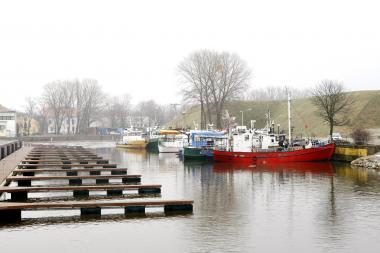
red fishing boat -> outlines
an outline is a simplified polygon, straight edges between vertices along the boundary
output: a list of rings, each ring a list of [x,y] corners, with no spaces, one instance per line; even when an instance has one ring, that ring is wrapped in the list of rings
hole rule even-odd
[[[261,150],[250,152],[240,152],[228,151],[214,150],[213,154],[213,158],[215,161],[228,162],[236,162],[254,164],[278,163],[291,162],[305,162],[322,161],[326,161],[330,160],[335,150],[335,143],[330,143],[323,146],[314,147],[308,148],[293,148],[285,149],[280,151],[266,150]]]

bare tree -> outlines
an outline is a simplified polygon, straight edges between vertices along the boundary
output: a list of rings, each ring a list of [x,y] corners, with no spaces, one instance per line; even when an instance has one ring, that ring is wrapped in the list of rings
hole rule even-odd
[[[351,106],[354,102],[353,98],[347,93],[344,92],[344,87],[342,83],[335,81],[326,79],[320,82],[312,91],[312,101],[314,105],[319,109],[318,114],[325,122],[329,124],[329,133],[331,138],[334,126],[340,126],[345,125],[349,123],[348,114],[349,110]]]
[[[76,104],[77,118],[78,122],[77,123],[79,131],[82,131],[88,128],[101,114],[103,102],[105,100],[105,96],[100,86],[96,80],[92,79],[84,79],[77,87],[77,95]]]
[[[248,82],[251,73],[244,61],[240,59],[237,55],[224,52],[220,53],[204,50],[192,54],[179,64],[178,71],[184,82],[183,93],[185,100],[199,102],[201,107],[201,127],[204,129],[207,123],[212,123],[212,110],[215,114],[216,125],[218,129],[222,128],[222,115],[224,107],[227,102],[240,96],[242,91],[246,90],[248,86]]]
[[[55,134],[60,134],[62,123],[64,119],[65,115],[65,98],[62,85],[62,81],[56,81],[49,83],[44,86],[43,99],[46,104],[51,111],[53,118],[54,122]]]
[[[48,134],[48,123],[49,109],[47,105],[43,99],[38,99],[36,111],[36,118],[39,124],[40,129],[40,133],[46,134],[47,132]]]
[[[130,103],[131,99],[130,95],[126,94],[123,95],[119,97],[110,97],[105,100],[107,101],[105,106],[104,117],[108,119],[108,125],[113,128],[125,128],[129,126],[129,122],[127,122],[128,117],[131,110],[131,106]]]
[[[35,99],[31,98],[33,97],[28,97],[24,100],[26,100],[25,111],[27,118],[27,122],[25,122],[26,127],[26,131],[27,135],[30,135],[31,123],[31,122],[34,117],[36,113],[36,109],[37,105]]]
[[[245,100],[260,101],[272,101],[285,100],[287,99],[287,95],[288,93],[292,94],[292,99],[299,98],[304,98],[309,96],[309,92],[307,90],[288,87],[286,86],[268,86],[264,88],[258,88],[251,90],[245,98]]]

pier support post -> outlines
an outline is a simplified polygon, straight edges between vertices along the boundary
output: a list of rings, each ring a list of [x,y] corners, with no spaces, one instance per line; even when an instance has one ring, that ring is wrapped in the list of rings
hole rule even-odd
[[[125,215],[128,215],[145,214],[145,206],[129,206],[125,207]]]
[[[18,186],[29,187],[31,187],[31,180],[22,180],[18,181]]]
[[[89,190],[74,190],[73,193],[73,197],[76,198],[85,198],[89,197]]]
[[[69,185],[82,185],[82,179],[69,179]]]
[[[127,174],[126,170],[122,171],[124,170],[112,170],[111,173],[111,175],[126,175]]]
[[[24,192],[12,192],[11,195],[11,201],[13,202],[22,201],[26,201],[28,199],[28,195],[27,191],[22,191]]]
[[[23,176],[35,176],[35,172],[23,172],[23,174],[22,172]]]
[[[139,188],[138,191],[139,194],[157,194],[161,193],[161,188]]]
[[[5,223],[21,221],[21,209],[18,209],[14,210],[0,210],[0,223]]]
[[[77,176],[78,174],[78,172],[76,171],[70,171],[66,172],[66,175],[69,176]]]
[[[122,183],[127,183],[125,184],[132,183],[141,182],[141,178],[137,177],[135,178],[122,178]]]
[[[117,165],[106,165],[104,163],[102,167],[105,168],[117,168]]]
[[[115,189],[109,189],[111,190],[107,190],[107,196],[118,196],[123,195],[123,190]]]
[[[193,205],[191,204],[185,204],[183,205],[165,205],[164,207],[164,211],[165,213],[182,212],[193,212]]]
[[[99,207],[92,207],[90,208],[83,208],[79,209],[81,210],[81,216],[99,217],[101,216],[101,208]]]
[[[105,179],[101,178],[103,179],[96,179],[96,184],[108,184],[109,183],[109,179]]]
[[[90,171],[90,173],[88,174],[93,175],[101,175],[101,171]]]
[[[78,163],[83,164],[88,164],[88,161],[81,161]]]

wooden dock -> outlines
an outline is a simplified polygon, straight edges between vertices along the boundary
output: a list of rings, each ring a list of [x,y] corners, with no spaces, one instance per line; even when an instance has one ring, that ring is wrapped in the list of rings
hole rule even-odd
[[[131,175],[127,174],[127,168],[117,168],[117,164],[113,164],[106,160],[81,147],[69,147],[39,146],[32,149],[20,162],[6,178],[2,186],[0,186],[0,195],[7,193],[12,196],[5,201],[0,201],[0,222],[11,222],[21,220],[21,214],[23,210],[49,209],[80,209],[82,216],[91,215],[101,216],[101,209],[108,208],[124,208],[126,215],[146,213],[144,208],[162,206],[165,213],[182,212],[192,213],[193,209],[193,200],[161,200],[117,201],[111,200],[107,201],[91,200],[89,193],[91,191],[105,191],[108,197],[112,197],[123,198],[123,191],[135,190],[140,197],[149,196],[156,196],[161,193],[161,185],[153,184],[140,184],[141,180],[141,175]],[[60,192],[71,192],[76,200],[73,201],[48,202],[30,202],[28,194],[37,192],[39,193]],[[63,180],[68,181],[68,185],[52,185],[47,183],[53,180]],[[44,181],[44,186],[38,186],[32,185],[32,181]],[[95,184],[82,184],[83,180],[89,180],[95,180]],[[118,183],[111,183],[110,180],[118,180]],[[15,182],[18,186],[12,186]],[[81,202],[76,199],[81,198]],[[83,198],[88,199],[83,202]]]

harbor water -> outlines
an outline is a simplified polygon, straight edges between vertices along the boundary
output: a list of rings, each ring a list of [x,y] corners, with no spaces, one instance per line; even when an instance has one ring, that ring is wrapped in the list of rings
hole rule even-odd
[[[112,146],[90,145],[93,151],[104,158],[128,168],[128,174],[142,174],[142,184],[162,184],[162,193],[159,199],[194,199],[194,214],[166,216],[159,210],[152,210],[142,217],[124,217],[122,209],[107,210],[108,214],[99,219],[80,219],[78,210],[40,211],[30,211],[23,213],[23,222],[7,225],[0,225],[0,247],[2,252],[90,252],[94,253],[115,252],[379,252],[380,246],[380,173],[372,170],[350,168],[349,164],[309,163],[269,166],[239,165],[197,161],[184,161],[175,154],[163,154],[117,149]],[[132,194],[129,198],[138,198]]]

